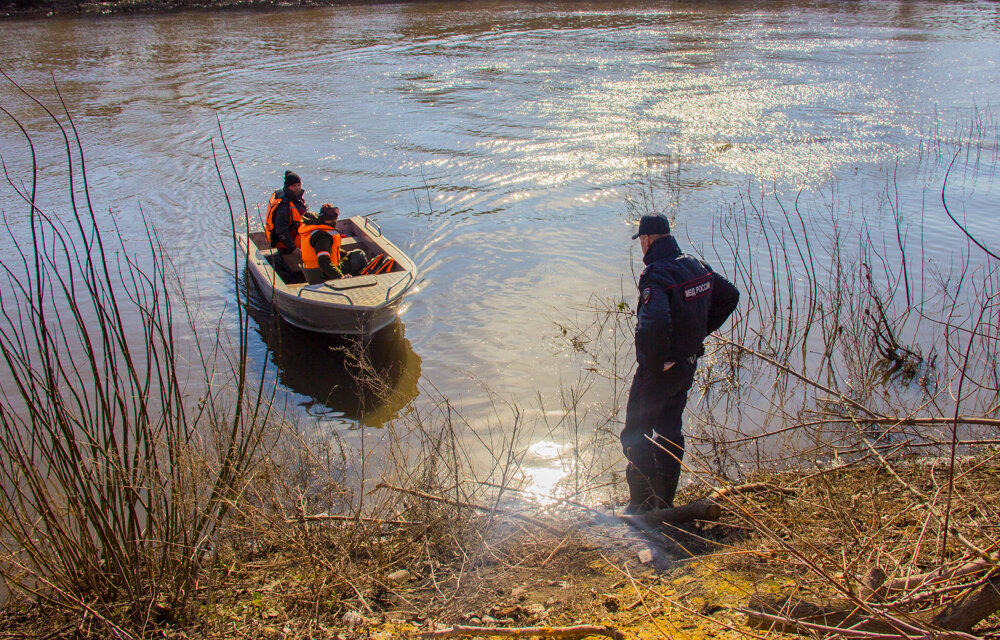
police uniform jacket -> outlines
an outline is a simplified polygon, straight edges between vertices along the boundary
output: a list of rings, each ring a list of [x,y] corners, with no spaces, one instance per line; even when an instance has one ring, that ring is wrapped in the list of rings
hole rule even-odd
[[[703,342],[706,336],[720,327],[738,305],[739,293],[734,285],[699,259],[681,252],[672,234],[656,239],[642,259],[646,265],[638,281],[639,296],[635,337],[638,367],[659,373],[666,362],[692,360],[702,353]]]

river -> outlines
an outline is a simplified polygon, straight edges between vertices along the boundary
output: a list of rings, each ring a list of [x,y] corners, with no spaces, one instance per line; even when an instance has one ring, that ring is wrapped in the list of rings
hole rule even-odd
[[[254,214],[289,168],[301,174],[310,206],[333,201],[345,215],[374,214],[383,231],[415,259],[425,280],[405,304],[400,335],[380,352],[402,399],[431,404],[446,397],[473,427],[493,425],[516,403],[527,414],[559,416],[564,389],[581,379],[586,360],[566,344],[560,328],[585,308],[592,295],[632,297],[639,260],[628,203],[651,193],[658,207],[673,216],[682,245],[704,249],[719,214],[755,184],[789,192],[833,193],[856,209],[895,172],[904,203],[927,203],[940,189],[942,169],[926,170],[928,149],[1000,103],[996,61],[1000,60],[1000,6],[992,2],[877,2],[574,2],[570,3],[456,2],[6,20],[0,23],[0,68],[48,105],[56,104],[53,75],[81,133],[97,209],[112,212],[127,245],[143,246],[146,221],[162,229],[166,249],[184,273],[198,329],[210,335],[234,305],[227,207],[212,158],[222,130]],[[326,344],[270,355],[274,330],[259,312],[254,315],[251,358],[276,363],[280,399],[301,415],[340,430],[380,423],[400,410],[402,401],[362,419],[356,396],[331,390],[348,386],[341,359],[324,355]],[[31,132],[53,131],[44,114],[4,81],[0,101]],[[27,175],[25,143],[9,120],[0,125],[0,154],[18,180]],[[992,181],[963,213],[972,231],[995,240]],[[943,257],[961,235],[940,211],[931,210],[921,222]],[[57,182],[64,165],[57,146],[40,156],[41,176]],[[26,209],[5,189],[0,198],[9,226],[24,224]],[[537,451],[564,445],[572,435],[541,425]]]

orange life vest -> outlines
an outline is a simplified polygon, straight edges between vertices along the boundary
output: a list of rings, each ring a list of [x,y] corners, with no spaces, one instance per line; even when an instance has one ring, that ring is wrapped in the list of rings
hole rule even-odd
[[[283,201],[283,190],[278,189],[273,193],[268,204],[265,223],[265,230],[268,241],[271,246],[277,246],[274,231],[273,214],[277,207]],[[303,218],[304,211],[300,211],[295,202],[291,200],[287,200],[290,210],[291,218],[289,228],[289,235],[298,246],[298,230]],[[290,250],[294,247],[286,247]]]
[[[300,225],[297,238],[297,243],[301,250],[301,256],[303,268],[312,269],[320,269],[319,257],[324,255],[329,257],[334,266],[339,266],[340,256],[341,236],[332,225],[316,223],[309,223]],[[310,238],[314,232],[325,232],[331,234],[333,242],[331,250],[317,252],[310,241]]]

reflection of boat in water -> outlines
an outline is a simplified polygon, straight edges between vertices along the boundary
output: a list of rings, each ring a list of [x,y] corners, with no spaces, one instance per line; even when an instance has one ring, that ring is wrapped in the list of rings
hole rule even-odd
[[[397,247],[383,236],[377,224],[365,217],[357,216],[337,221],[336,227],[342,238],[342,249],[362,249],[370,257],[387,256],[386,271],[310,285],[303,282],[287,281],[275,268],[275,260],[281,260],[276,251],[271,248],[263,231],[236,234],[236,239],[241,253],[247,256],[247,268],[254,281],[284,319],[297,327],[327,334],[371,334],[394,322],[403,296],[417,283],[416,265]]]
[[[404,326],[399,320],[363,340],[317,333],[299,329],[285,322],[274,311],[270,303],[254,286],[249,286],[250,293],[248,309],[276,367],[279,382],[293,392],[311,398],[309,406],[321,405],[365,426],[381,426],[417,395],[421,361],[404,335]]]

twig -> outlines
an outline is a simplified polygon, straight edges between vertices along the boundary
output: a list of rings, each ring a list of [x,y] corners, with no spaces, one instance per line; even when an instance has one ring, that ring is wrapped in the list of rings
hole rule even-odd
[[[949,594],[961,591],[969,591],[987,582],[989,578],[982,578],[970,583],[965,583],[953,584],[932,590],[924,591],[919,591],[912,595],[888,603],[888,606],[895,608],[900,608],[934,599]]]
[[[880,419],[886,417],[837,391],[805,376],[791,368],[764,354],[728,339],[720,337],[719,341],[732,347],[756,357],[766,362],[805,383],[836,397],[842,402],[862,411],[872,418]]]
[[[644,611],[650,622],[659,632],[664,637],[670,637],[661,626],[646,603],[645,599],[638,583],[629,570],[627,563],[620,571],[626,575]]]
[[[841,637],[860,638],[871,640],[905,640],[909,638],[917,639],[928,636],[910,635],[899,633],[886,633],[836,627],[801,621],[784,616],[768,614],[757,610],[738,607],[733,610],[759,620],[768,622],[785,627],[791,627],[799,631],[816,631]],[[944,632],[951,638],[966,640],[980,640],[974,636],[957,632]],[[942,638],[944,634],[933,637]]]
[[[355,522],[359,522],[384,525],[415,526],[421,524],[417,522],[404,520],[387,520],[357,516],[330,514],[316,514],[314,515],[304,515],[285,519],[285,524],[295,524],[303,522],[338,521]]]
[[[596,508],[574,500],[565,498],[558,498],[554,501],[553,505],[564,504],[579,508],[597,515],[606,516],[606,512]],[[505,486],[495,483],[481,480],[478,484],[489,487],[524,494],[529,493],[525,490],[520,488],[509,486]],[[591,487],[594,489],[600,488],[610,483],[603,484],[596,487]]]
[[[975,237],[957,220],[951,212],[947,204],[946,197],[946,189],[949,176],[961,150],[955,152],[955,154],[945,174],[941,191],[941,197],[942,205],[947,215],[951,220],[962,232],[968,239],[988,255],[996,260],[1000,260],[1000,255],[993,252],[984,245]]]
[[[956,539],[968,549],[988,563],[997,564],[997,558],[990,555],[988,551],[980,548],[968,539],[953,526],[948,526],[948,518],[941,518],[930,499],[910,483],[903,479],[896,470],[874,446],[869,441],[865,440],[866,444],[879,463],[908,493],[919,501],[919,506],[926,509],[928,513],[939,521],[943,520],[948,531],[952,532]],[[861,427],[855,422],[855,427],[861,432]]]
[[[731,496],[766,492],[771,491],[787,495],[794,495],[798,492],[792,489],[782,488],[766,482],[758,482],[739,485],[728,486],[717,489],[708,498],[713,500]]]
[[[896,579],[886,583],[885,588],[890,591],[909,591],[929,585],[940,584],[974,573],[990,569],[994,565],[984,560],[975,560],[950,570],[939,568],[926,573]]]
[[[548,555],[538,567],[543,568],[549,563],[559,550],[563,548],[570,538],[570,535],[566,535],[559,543]]]
[[[880,418],[864,418],[857,421],[872,425],[911,426],[927,426],[950,425],[956,424],[967,425],[1000,427],[1000,419],[989,418],[984,415],[975,416],[969,415],[961,415],[956,418],[952,416],[937,416],[915,417],[888,416]],[[846,419],[840,416],[833,416],[829,418],[804,422],[799,422],[771,431],[725,440],[721,443],[730,445],[751,442],[796,430],[827,425],[845,423]],[[959,444],[970,444],[976,441],[959,440]],[[907,443],[911,446],[928,446],[918,443]],[[992,444],[996,442],[987,441],[982,444]]]
[[[394,486],[381,481],[374,489],[385,489],[398,492],[428,500],[450,505],[468,508],[491,514],[500,514],[524,521],[557,535],[562,535],[564,532],[549,524],[532,517],[501,509],[489,507],[433,495],[418,491]]]
[[[569,640],[594,635],[604,636],[619,640],[625,640],[625,634],[617,629],[609,626],[585,625],[579,625],[564,627],[531,627],[509,628],[456,625],[452,627],[420,634],[420,638],[443,638],[457,636],[478,636],[491,637],[496,636],[519,637],[534,637],[561,638]]]

